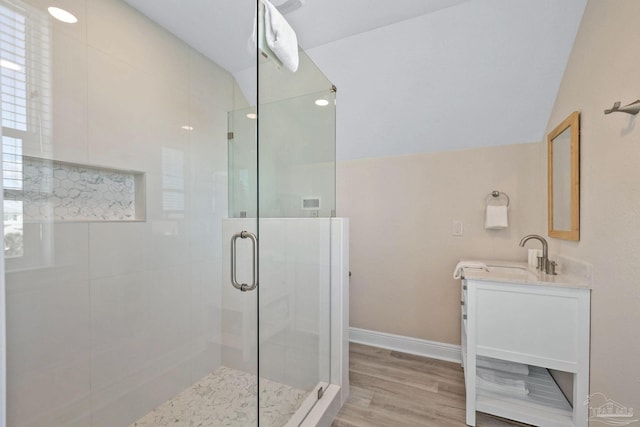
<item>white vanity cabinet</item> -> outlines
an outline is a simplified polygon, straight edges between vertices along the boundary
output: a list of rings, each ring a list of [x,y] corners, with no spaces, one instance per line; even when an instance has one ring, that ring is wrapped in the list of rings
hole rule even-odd
[[[530,271],[514,275],[487,272],[478,270],[468,271],[465,268],[461,285],[462,302],[461,325],[463,362],[466,388],[466,424],[475,426],[477,410],[483,412],[538,426],[588,426],[588,406],[583,403],[588,396],[589,373],[590,289],[581,285],[561,283],[556,277]],[[490,357],[529,365],[529,375],[517,377],[526,383],[528,394],[522,394],[484,389],[477,384],[476,357]],[[573,373],[573,408],[569,403],[549,373],[548,368]]]

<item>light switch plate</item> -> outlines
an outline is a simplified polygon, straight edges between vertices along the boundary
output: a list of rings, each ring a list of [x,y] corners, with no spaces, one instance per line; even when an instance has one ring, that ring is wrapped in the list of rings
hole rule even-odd
[[[452,231],[452,235],[456,237],[464,236],[463,235],[463,231],[464,233],[463,226],[463,221],[459,220],[453,220]]]

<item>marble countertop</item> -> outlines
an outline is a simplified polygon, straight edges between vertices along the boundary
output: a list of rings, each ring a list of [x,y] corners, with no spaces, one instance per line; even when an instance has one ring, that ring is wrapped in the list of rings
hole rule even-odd
[[[530,267],[524,262],[520,262],[493,260],[477,260],[477,262],[482,262],[488,267],[489,271],[477,268],[464,268],[462,276],[468,280],[475,280],[523,284],[545,286],[554,286],[570,288],[581,288],[590,289],[590,284],[580,277],[566,274],[550,275]]]

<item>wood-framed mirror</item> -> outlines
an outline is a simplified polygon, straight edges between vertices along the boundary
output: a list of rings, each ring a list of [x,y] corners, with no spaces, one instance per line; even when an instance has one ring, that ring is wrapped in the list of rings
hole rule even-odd
[[[548,236],[556,238],[577,241],[579,240],[580,227],[579,223],[580,215],[579,209],[580,187],[579,177],[580,141],[579,112],[575,111],[571,114],[549,133],[547,140],[548,156]]]

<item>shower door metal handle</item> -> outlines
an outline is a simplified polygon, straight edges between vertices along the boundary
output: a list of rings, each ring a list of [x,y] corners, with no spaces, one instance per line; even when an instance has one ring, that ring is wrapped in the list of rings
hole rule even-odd
[[[254,290],[258,284],[258,276],[257,261],[258,257],[257,250],[257,239],[256,235],[248,231],[244,230],[233,235],[231,239],[231,282],[234,287],[244,292]],[[236,270],[237,259],[236,252],[236,243],[238,238],[244,239],[249,238],[252,243],[252,283],[249,285],[245,283],[241,284],[237,281]]]

